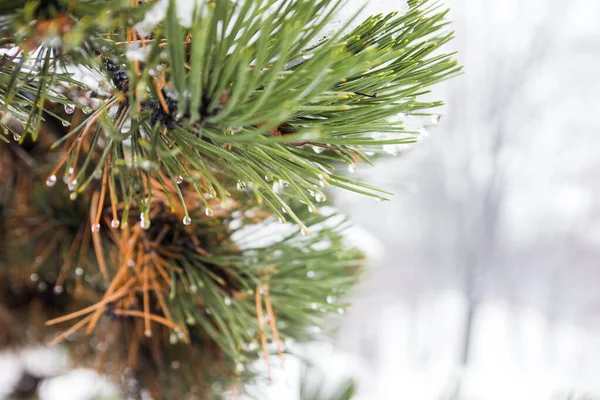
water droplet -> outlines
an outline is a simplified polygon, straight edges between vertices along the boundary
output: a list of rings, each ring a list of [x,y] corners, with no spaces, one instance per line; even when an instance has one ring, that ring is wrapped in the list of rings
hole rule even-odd
[[[71,104],[65,104],[64,106],[64,110],[66,114],[73,114],[75,110],[75,106]]]
[[[264,179],[267,183],[268,182],[270,181],[269,177],[266,175],[265,174]]]
[[[34,282],[37,282],[39,279],[39,275],[35,273],[32,273],[30,276],[30,280]]]
[[[91,231],[94,232],[99,232],[100,230],[100,224],[98,223],[91,225]]]
[[[286,219],[284,217],[280,216],[278,219],[281,224],[285,224],[286,223]]]
[[[212,310],[211,312],[210,308],[207,307],[205,310],[205,311],[207,315],[212,315]]]
[[[120,225],[120,221],[116,219],[113,219],[111,222],[111,228],[118,229]]]
[[[68,170],[68,175],[72,175],[73,174],[75,170],[74,171],[74,167],[69,167]]]
[[[61,123],[63,127],[67,127],[71,124],[68,121],[64,120],[62,120]]]
[[[182,176],[180,175],[176,177],[176,182],[178,185],[182,183],[183,183],[184,180]]]
[[[59,285],[56,285],[53,290],[55,294],[61,294],[64,290],[63,286]]]
[[[149,229],[151,223],[150,221],[145,215],[141,214],[140,217],[140,224],[141,228],[145,230]]]
[[[72,192],[69,197],[71,201],[73,201],[77,199],[77,194],[76,192]]]
[[[196,319],[194,317],[190,316],[189,315],[186,319],[186,324],[191,325],[195,325],[196,323]]]
[[[148,337],[152,337],[152,331],[150,329],[146,329],[144,332],[145,336]]]
[[[249,351],[254,351],[258,350],[259,347],[257,342],[253,341],[244,346],[244,350]]]
[[[431,124],[433,125],[437,125],[439,122],[441,117],[442,116],[435,114],[431,116]]]
[[[46,181],[46,185],[49,187],[51,187],[55,185],[57,181],[57,177],[55,175],[51,175]]]
[[[285,188],[287,188],[289,186],[289,182],[283,180],[279,180],[280,185]]]
[[[103,174],[103,173],[102,169],[98,169],[94,171],[93,176],[94,179],[99,180],[102,178]]]
[[[306,273],[306,275],[307,277],[313,279],[311,278],[315,278],[316,274],[314,271],[311,270]]]
[[[313,233],[307,228],[302,228],[301,230],[301,234],[304,236],[310,235]]]
[[[324,180],[320,180],[319,183],[319,184],[322,188],[326,187],[326,182]]]
[[[317,326],[313,326],[309,328],[309,331],[312,333],[317,334],[315,333],[319,333],[321,332],[321,328]]]
[[[313,205],[309,205],[311,206],[308,206],[308,211],[313,213],[317,213],[318,212],[317,208]]]
[[[212,210],[211,209],[207,207],[205,210],[205,215],[209,217],[212,217],[214,215]]]
[[[246,183],[242,181],[238,181],[237,184],[237,189],[240,191],[246,191],[247,187],[247,185]]]
[[[383,150],[387,153],[395,156],[399,154],[402,148],[402,145],[391,144],[389,145],[385,145],[383,146]]]
[[[185,216],[182,221],[184,225],[188,226],[189,225],[191,224],[191,218],[189,216]]]
[[[349,164],[348,166],[348,170],[350,173],[354,173],[356,172],[356,168],[354,164]]]
[[[18,142],[21,138],[21,135],[15,133],[14,135],[13,133],[13,139]]]
[[[127,262],[127,266],[131,268],[133,268],[135,265],[135,261],[132,259],[128,259]]]
[[[74,191],[77,187],[78,182],[77,179],[74,179],[68,184],[68,188],[70,191]]]
[[[240,363],[237,363],[236,366],[236,372],[239,373],[243,372],[245,370],[244,366]]]
[[[328,296],[327,296],[326,300],[328,304],[332,304],[335,300],[335,297],[334,297],[330,295]]]
[[[337,308],[337,313],[341,315],[345,313],[345,310],[344,309],[340,307],[341,308]]]
[[[315,196],[315,200],[318,202],[322,202],[326,201],[326,197],[325,195],[321,193],[317,193]]]
[[[83,113],[87,115],[89,115],[93,110],[93,108],[91,107],[84,107],[82,110]]]
[[[81,267],[77,267],[75,270],[75,274],[78,276],[82,276],[84,272],[84,271]]]
[[[169,343],[173,345],[178,343],[179,340],[178,339],[177,335],[175,333],[171,333],[169,337]]]
[[[181,364],[180,363],[179,361],[173,361],[171,364],[171,368],[175,370],[179,369]]]
[[[325,149],[321,147],[317,146],[312,146],[313,151],[318,154],[322,153]]]
[[[312,304],[311,302],[311,308],[314,310],[318,309],[318,304],[313,302]]]
[[[231,306],[232,302],[230,298],[229,297],[225,297],[224,300],[224,304],[227,306]]]
[[[40,291],[41,292],[46,290],[47,288],[47,283],[43,281],[41,281],[40,283],[39,281],[38,287],[38,291]]]
[[[287,208],[282,207],[282,209],[281,207],[282,213],[287,214],[288,213],[286,209]]]
[[[148,160],[143,160],[140,164],[140,168],[144,170],[149,171],[152,169],[152,163]]]
[[[194,294],[195,293],[198,291],[198,287],[195,285],[190,285],[189,289],[190,293]]]

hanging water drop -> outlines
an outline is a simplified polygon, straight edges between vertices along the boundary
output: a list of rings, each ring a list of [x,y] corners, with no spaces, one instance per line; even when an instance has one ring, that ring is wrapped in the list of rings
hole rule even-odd
[[[322,153],[324,150],[324,148],[317,146],[312,146],[313,151],[318,154]]]
[[[83,275],[84,271],[81,267],[77,267],[75,270],[76,277],[77,276],[81,276]]]
[[[67,127],[71,124],[68,121],[64,120],[63,121],[62,119],[61,124],[63,127]]]
[[[74,113],[75,110],[75,106],[71,104],[66,104],[65,103],[64,108],[65,113],[70,115]]]
[[[231,306],[232,302],[230,298],[229,297],[225,297],[224,300],[224,304],[227,306]]]
[[[332,304],[335,300],[335,297],[334,297],[330,295],[326,297],[326,300],[328,304]]]
[[[100,180],[102,178],[103,174],[103,173],[102,169],[98,169],[93,172],[93,178],[96,180]]]
[[[213,211],[209,208],[207,207],[205,210],[205,215],[209,217],[212,217],[214,215]]]
[[[152,337],[152,333],[150,329],[146,329],[144,332],[145,336],[148,337]]]
[[[181,175],[177,176],[176,181],[176,182],[178,185],[182,183],[183,183],[184,180],[182,176]]]
[[[318,212],[317,208],[313,205],[309,205],[308,207],[308,211],[312,213],[316,213]]]
[[[383,146],[383,150],[387,153],[395,156],[399,154],[400,150],[398,146],[399,145],[391,144],[389,145],[385,145]]]
[[[96,223],[91,226],[91,231],[94,232],[99,232],[100,230],[100,224],[98,223]]]
[[[318,304],[313,302],[312,304],[311,302],[311,307],[314,311],[315,310],[318,308]]]
[[[278,219],[281,224],[285,224],[287,222],[285,218],[281,216]]]
[[[239,373],[243,372],[245,369],[243,365],[244,364],[238,363],[236,365],[236,372]]]
[[[310,235],[312,232],[307,228],[302,228],[301,230],[301,234],[304,236]]]
[[[120,221],[117,219],[113,219],[111,222],[111,228],[115,229],[119,228],[120,224]]]
[[[317,326],[313,326],[309,328],[309,331],[312,333],[316,334],[321,332],[321,328]]]
[[[341,308],[337,308],[337,313],[341,315],[345,313],[345,310],[344,309],[340,307]]]
[[[51,175],[46,181],[46,185],[49,187],[51,187],[55,185],[57,181],[57,179],[55,175]]]
[[[74,191],[77,187],[78,182],[77,179],[73,179],[68,185],[68,189],[71,191]]]
[[[13,133],[13,139],[18,142],[21,138],[21,135],[15,133],[14,135]]]
[[[83,113],[87,115],[89,115],[93,110],[93,108],[91,107],[84,107],[82,110]]]
[[[189,225],[191,224],[191,218],[189,216],[185,216],[182,221],[184,225],[188,226]]]
[[[242,191],[246,191],[247,187],[247,185],[246,183],[242,181],[238,181],[237,184],[237,190]]]
[[[30,276],[30,280],[34,282],[37,282],[39,279],[39,275],[36,273],[32,273]]]
[[[348,167],[348,171],[353,174],[354,173],[356,172],[356,168],[354,164],[349,164]]]
[[[172,345],[174,345],[178,343],[178,338],[176,334],[175,333],[171,333],[169,336],[169,343]]]
[[[77,192],[72,192],[69,197],[71,201],[73,201],[77,199]]]
[[[310,270],[306,273],[306,275],[307,277],[312,279],[315,278],[316,274],[314,271]]]
[[[287,188],[289,186],[289,182],[283,180],[279,180],[280,185],[285,188]]]
[[[150,222],[148,218],[142,214],[140,217],[140,224],[141,228],[145,230],[149,229],[150,225]]]
[[[63,286],[59,285],[56,285],[53,290],[55,294],[61,294],[64,290]]]
[[[189,289],[190,293],[194,294],[195,293],[198,291],[198,287],[196,285],[192,284],[193,285],[190,285]]]

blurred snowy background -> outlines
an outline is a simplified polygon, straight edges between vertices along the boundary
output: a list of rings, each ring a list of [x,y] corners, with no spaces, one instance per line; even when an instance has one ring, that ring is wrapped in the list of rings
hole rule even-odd
[[[339,338],[339,348],[360,358],[364,372],[359,399],[420,399],[544,400],[600,398],[600,202],[600,117],[600,2],[596,0],[533,0],[529,1],[447,0],[457,38],[453,43],[466,73],[434,90],[436,99],[441,92],[447,103],[439,126],[430,130],[429,139],[374,169],[365,167],[357,172],[361,178],[397,193],[392,202],[384,203],[342,192],[336,192],[337,205],[380,242],[369,279],[360,287]],[[379,2],[372,0],[369,6],[376,11]]]
[[[356,173],[361,179],[397,193],[393,201],[385,203],[336,190],[337,207],[351,216],[359,228],[352,234],[371,254],[372,270],[354,297],[354,308],[344,317],[335,347],[317,343],[306,351],[322,369],[321,375],[333,382],[343,376],[355,376],[359,383],[358,399],[463,400],[577,400],[600,399],[600,208],[600,196],[600,94],[600,0],[503,0],[446,0],[457,38],[452,44],[465,68],[465,74],[434,89],[434,99],[444,98],[447,102],[440,125],[430,130],[429,139],[391,159],[381,160],[377,168],[359,167]],[[84,400],[110,387],[91,371],[71,371],[71,379],[56,377],[41,387],[41,398]],[[19,379],[21,369],[40,368],[39,360],[58,359],[53,365],[65,365],[61,355],[36,351],[17,358],[9,353],[0,356],[1,383]],[[277,384],[259,390],[259,398],[298,400],[298,365],[287,361],[285,371],[275,370]],[[368,1],[367,14],[405,8],[401,0]],[[348,16],[357,8],[347,7]]]

